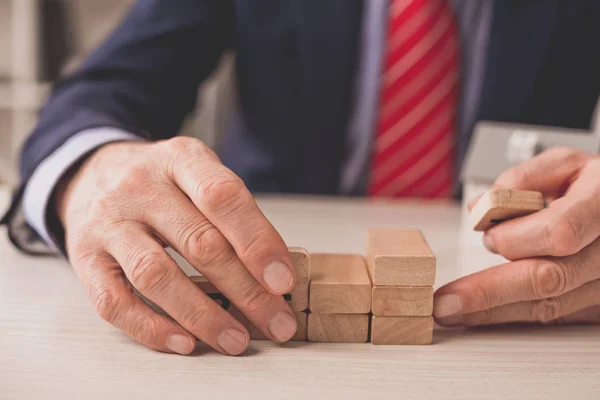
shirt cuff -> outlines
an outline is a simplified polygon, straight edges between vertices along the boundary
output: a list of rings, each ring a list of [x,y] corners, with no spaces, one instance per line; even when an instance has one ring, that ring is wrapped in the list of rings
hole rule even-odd
[[[114,128],[95,128],[82,131],[72,137],[39,164],[26,185],[23,197],[23,209],[25,220],[40,236],[52,250],[57,250],[57,246],[51,235],[47,222],[47,208],[54,189],[65,172],[85,155],[99,147],[110,142],[123,141],[139,141],[144,140],[138,136],[128,132]]]

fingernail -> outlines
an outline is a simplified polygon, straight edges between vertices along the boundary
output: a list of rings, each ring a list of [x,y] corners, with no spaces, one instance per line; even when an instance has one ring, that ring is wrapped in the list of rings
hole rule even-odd
[[[483,236],[483,243],[486,248],[491,252],[497,254],[497,251],[493,240],[491,236],[486,234],[486,235]]]
[[[297,322],[295,317],[286,312],[279,312],[273,317],[269,323],[268,328],[270,332],[273,336],[278,342],[284,342],[290,340],[297,331]]]
[[[459,313],[462,309],[462,305],[459,297],[453,294],[448,294],[446,295],[442,295],[434,299],[434,316],[437,318],[442,318]]]
[[[248,345],[248,336],[242,332],[236,329],[230,328],[220,333],[217,339],[217,344],[227,353],[231,355],[238,355],[244,352]]]
[[[183,355],[188,355],[193,352],[195,347],[195,343],[188,337],[183,335],[178,334],[174,334],[169,336],[166,342],[166,347],[171,351]]]
[[[453,316],[437,319],[437,323],[443,326],[455,326],[462,325],[464,320],[464,316],[462,315],[453,315]]]
[[[271,290],[278,293],[286,293],[291,287],[293,283],[293,276],[292,272],[288,266],[282,262],[276,261],[268,265],[265,269],[263,273],[263,278],[266,283]]]

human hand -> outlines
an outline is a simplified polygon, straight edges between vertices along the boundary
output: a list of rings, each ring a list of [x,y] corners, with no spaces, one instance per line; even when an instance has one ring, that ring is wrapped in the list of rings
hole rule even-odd
[[[435,294],[434,315],[441,326],[471,326],[521,322],[562,323],[600,323],[600,157],[565,148],[554,148],[520,165],[506,171],[496,180],[495,187],[542,191],[550,206],[534,214],[497,224],[485,232],[483,240],[488,250],[503,256],[512,262],[490,268],[457,280],[439,289]],[[474,199],[469,205],[471,209],[478,199]]]
[[[279,342],[290,340],[297,328],[295,317],[281,295],[294,286],[293,266],[285,243],[260,210],[242,180],[222,164],[214,152],[197,139],[179,137],[156,143],[138,143],[124,142],[105,145],[92,154],[72,175],[66,177],[55,198],[56,212],[64,227],[67,253],[73,266],[101,317],[149,348],[165,352],[188,354],[194,350],[197,338],[224,354],[235,355],[245,352],[250,336],[244,326],[201,291],[184,273],[164,249],[167,244],[173,248],[225,295],[258,328],[270,339]],[[143,295],[168,313],[173,319],[159,315],[134,294],[132,285]]]

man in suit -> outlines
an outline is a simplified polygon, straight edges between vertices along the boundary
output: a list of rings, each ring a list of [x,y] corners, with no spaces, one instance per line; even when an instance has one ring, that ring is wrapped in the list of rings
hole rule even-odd
[[[376,197],[450,197],[456,193],[457,177],[474,124],[482,119],[589,129],[600,88],[600,59],[595,55],[599,36],[600,3],[593,0],[552,0],[528,2],[517,0],[287,0],[253,2],[233,0],[138,0],[123,23],[74,75],[58,83],[22,153],[22,186],[5,221],[16,226],[20,207],[27,222],[47,244],[68,256],[101,316],[146,346],[161,351],[190,354],[197,337],[224,354],[241,354],[248,345],[248,333],[242,326],[195,287],[163,249],[171,245],[216,286],[273,341],[287,341],[296,330],[296,321],[281,296],[294,285],[293,269],[285,244],[254,202],[251,192],[274,192],[361,195]],[[599,322],[600,270],[596,261],[600,253],[600,158],[568,149],[554,149],[500,175],[497,186],[539,190],[555,201],[543,212],[494,227],[485,234],[486,247],[514,261],[453,282],[436,292],[435,316],[442,325],[472,325],[524,321]],[[235,48],[239,109],[218,154],[196,139],[172,138],[194,103],[197,87],[211,73],[225,48]],[[131,285],[173,316],[173,321],[158,315],[133,294]],[[22,246],[17,230],[11,229],[12,240]]]

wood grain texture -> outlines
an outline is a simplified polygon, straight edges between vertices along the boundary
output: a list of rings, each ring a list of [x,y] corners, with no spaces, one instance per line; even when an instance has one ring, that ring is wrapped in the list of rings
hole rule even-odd
[[[359,255],[337,254],[311,254],[311,274],[309,307],[312,312],[325,313],[368,314],[371,309],[371,284],[368,274],[364,257]]]
[[[328,314],[310,313],[308,316],[308,327],[307,340],[315,342],[344,343],[364,343],[368,341],[369,325],[369,315],[365,314]]]
[[[187,357],[153,351],[141,345],[98,316],[85,289],[71,267],[61,258],[29,257],[16,250],[8,241],[5,228],[0,230],[0,399],[44,399],[127,400],[196,399],[200,396],[227,400],[306,399],[410,399],[479,400],[502,399],[597,399],[600,392],[600,325],[542,326],[512,325],[473,329],[435,329],[434,335],[435,346],[374,346],[370,344],[354,344],[297,342],[281,345],[268,341],[252,341],[248,352],[242,357],[227,357],[201,344],[191,357]],[[449,203],[374,202],[358,199],[258,196],[259,206],[288,243],[300,243],[308,249],[321,252],[356,252],[364,243],[364,233],[371,226],[413,226],[417,220],[443,268],[438,269],[437,285],[505,261],[490,253],[478,241],[477,246],[461,242],[456,234],[460,224],[462,206]]]
[[[294,311],[304,311],[308,309],[309,301],[309,294],[310,262],[310,256],[307,250],[299,247],[289,247],[290,256],[295,269],[296,279],[294,288],[291,291],[291,300],[287,302]]]
[[[374,316],[431,316],[433,309],[433,287],[416,287],[394,286],[374,286],[372,293],[372,311]]]
[[[544,208],[544,200],[541,192],[505,189],[493,189],[484,193],[470,212],[470,217],[474,231],[484,231],[501,222],[511,219],[528,215],[538,211]]]
[[[411,229],[369,229],[367,235],[367,259],[370,276],[374,286],[434,286],[436,273],[436,259],[426,240],[419,230]]]
[[[428,345],[432,343],[433,331],[433,317],[402,317],[372,316],[371,338],[371,342],[376,345]]]

